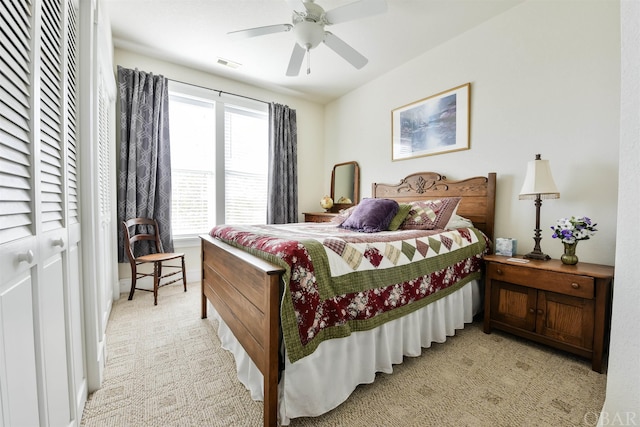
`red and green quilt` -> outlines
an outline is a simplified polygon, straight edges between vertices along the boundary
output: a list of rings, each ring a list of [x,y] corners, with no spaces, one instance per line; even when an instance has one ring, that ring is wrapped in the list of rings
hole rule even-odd
[[[292,363],[312,353],[323,340],[347,336],[356,331],[368,330],[421,308],[433,301],[454,292],[471,280],[481,278],[482,256],[488,251],[489,243],[485,235],[474,227],[451,230],[404,230],[375,233],[362,233],[346,230],[327,223],[297,223],[282,225],[234,226],[224,225],[216,227],[209,233],[214,237],[284,268],[283,284],[284,288],[281,305],[281,324],[287,354]]]

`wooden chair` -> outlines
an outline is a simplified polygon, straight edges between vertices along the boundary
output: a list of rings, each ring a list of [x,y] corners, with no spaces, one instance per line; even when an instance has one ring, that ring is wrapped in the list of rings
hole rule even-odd
[[[184,253],[164,253],[162,245],[159,235],[159,228],[156,220],[147,218],[134,218],[122,222],[124,233],[124,248],[131,266],[131,288],[128,300],[132,300],[135,289],[154,292],[154,305],[157,305],[157,300],[158,288],[182,280],[185,293],[187,290]],[[135,257],[135,242],[148,241],[153,253],[146,255]],[[148,276],[153,278],[153,290],[141,288],[136,288],[137,279]],[[153,264],[153,273],[147,273],[139,272],[137,267],[143,264]],[[180,265],[162,265],[165,261],[180,260]],[[161,283],[163,279],[182,273],[180,277],[164,283]],[[163,267],[173,269],[163,275]]]

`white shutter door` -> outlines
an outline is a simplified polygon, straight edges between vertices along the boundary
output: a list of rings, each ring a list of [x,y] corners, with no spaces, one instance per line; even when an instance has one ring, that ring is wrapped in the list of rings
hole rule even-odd
[[[69,375],[69,359],[70,341],[67,326],[67,306],[66,297],[68,282],[68,265],[66,261],[68,238],[66,226],[66,147],[64,143],[65,130],[63,126],[65,105],[63,87],[66,80],[63,69],[65,53],[63,39],[65,2],[45,1],[41,1],[40,56],[40,170],[39,176],[40,212],[41,228],[38,233],[41,256],[39,272],[44,280],[38,280],[36,294],[42,341],[41,359],[44,367],[43,388],[47,424],[53,426],[67,426],[72,418],[71,393],[71,379]]]
[[[67,200],[66,213],[68,233],[67,260],[68,276],[67,280],[68,310],[69,357],[70,361],[70,376],[74,398],[75,415],[70,418],[79,421],[86,401],[88,384],[84,354],[84,339],[82,323],[82,311],[81,272],[82,259],[81,240],[81,230],[78,191],[78,161],[79,157],[78,148],[78,65],[79,53],[78,49],[79,13],[77,2],[68,0],[66,11],[66,70],[65,74],[66,82],[65,102],[66,106],[65,126],[66,148],[66,164],[67,168],[66,181],[66,192]]]
[[[41,161],[40,182],[42,222],[42,232],[63,227],[63,220],[62,177],[63,171],[62,134],[62,93],[61,44],[62,40],[61,31],[61,12],[59,2],[42,1],[42,24],[40,57],[41,61],[40,72],[40,125]]]
[[[32,88],[32,5],[29,0],[17,2],[0,2],[0,272],[0,407],[0,425],[6,426],[39,424],[32,286],[33,282],[32,272],[38,253],[34,234],[33,165],[32,122],[31,92]]]
[[[67,9],[67,34],[66,45],[67,53],[67,71],[66,75],[67,83],[67,92],[66,100],[67,106],[67,124],[66,128],[67,146],[67,181],[68,203],[68,226],[79,223],[78,178],[78,64],[78,10],[73,1],[69,1]]]
[[[110,101],[103,74],[103,70],[100,70],[98,85],[98,150],[97,154],[98,180],[98,191],[99,229],[97,249],[98,259],[113,259],[118,256],[113,253],[115,233],[111,221],[111,191],[110,186],[112,170],[110,151],[112,146],[109,122],[110,114]],[[98,270],[97,281],[97,294],[99,311],[102,315],[99,321],[99,330],[105,333],[113,297],[113,286],[114,279],[112,264],[108,262],[100,262],[97,266]]]
[[[3,1],[0,7],[1,28],[0,35],[0,62],[1,66],[0,81],[0,244],[33,235],[32,224],[31,144],[30,137],[30,95],[31,87],[30,74],[31,60],[30,56],[31,44],[30,36],[31,30],[31,7],[30,2],[7,4]]]
[[[77,1],[13,0],[0,3],[0,426],[66,426],[78,424],[87,393],[82,322],[80,279],[81,259],[77,188],[77,57]]]

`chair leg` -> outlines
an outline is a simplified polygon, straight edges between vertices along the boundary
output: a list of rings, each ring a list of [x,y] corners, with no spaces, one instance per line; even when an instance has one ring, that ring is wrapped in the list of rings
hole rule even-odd
[[[155,264],[154,262],[154,287],[153,291],[154,295],[154,305],[157,305],[157,299],[159,283],[159,280],[161,272],[161,264],[160,262],[156,262]]]
[[[137,270],[135,266],[136,265],[132,265],[132,271],[131,286],[130,293],[128,299],[128,300],[132,300],[134,294],[137,278]]]
[[[185,263],[184,256],[181,257],[182,269],[182,276],[184,287],[184,292],[188,291],[187,290],[186,273],[185,267]]]

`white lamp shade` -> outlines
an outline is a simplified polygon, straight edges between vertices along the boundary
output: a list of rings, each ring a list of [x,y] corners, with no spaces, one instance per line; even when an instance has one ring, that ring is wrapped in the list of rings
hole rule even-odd
[[[552,199],[559,198],[560,194],[553,179],[548,160],[537,159],[528,162],[526,175],[524,183],[520,192],[519,199],[535,199],[539,194],[542,199]]]

